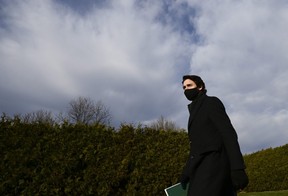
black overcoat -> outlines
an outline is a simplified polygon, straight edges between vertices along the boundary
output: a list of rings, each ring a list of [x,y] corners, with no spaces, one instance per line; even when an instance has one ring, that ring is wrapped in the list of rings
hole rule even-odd
[[[189,184],[188,195],[199,196],[229,196],[235,194],[235,191],[233,191],[230,173],[231,170],[245,169],[243,158],[239,145],[236,132],[232,125],[230,120],[221,101],[216,97],[211,97],[203,94],[194,101],[188,105],[189,112],[190,114],[188,124],[188,132],[190,143],[190,152],[188,160],[183,171],[184,175],[188,175],[190,179]]]

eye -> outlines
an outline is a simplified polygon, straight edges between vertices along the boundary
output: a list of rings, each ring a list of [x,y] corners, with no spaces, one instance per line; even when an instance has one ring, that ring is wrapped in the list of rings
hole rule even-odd
[[[188,84],[185,86],[183,86],[184,91],[187,87],[190,87],[194,85],[192,84]]]

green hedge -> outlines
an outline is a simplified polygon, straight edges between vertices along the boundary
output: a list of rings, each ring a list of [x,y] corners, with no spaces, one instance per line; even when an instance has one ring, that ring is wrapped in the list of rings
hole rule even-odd
[[[93,195],[163,195],[163,189],[168,186],[177,182],[179,176],[188,152],[188,141],[185,132],[175,132],[157,131],[147,128],[140,127],[136,128],[130,125],[123,125],[118,131],[112,128],[99,125],[75,125],[65,124],[61,126],[44,124],[25,124],[16,119],[12,120],[2,119],[0,133],[1,140],[0,185],[0,195]]]
[[[177,182],[182,169],[189,152],[187,133],[182,131],[158,131],[145,127],[135,127],[131,125],[123,125],[118,129],[101,125],[74,125],[70,124],[56,125],[41,123],[26,124],[16,117],[12,119],[3,116],[0,125],[0,195],[99,195],[103,196],[118,195],[164,195],[164,188]],[[259,191],[288,189],[287,164],[288,145],[273,149],[268,149],[244,156],[250,181],[247,191]]]
[[[249,191],[259,192],[263,191],[286,190],[288,190],[288,144],[275,148],[271,148],[264,150],[259,151],[255,153],[243,156],[247,167],[247,171],[250,181],[250,182],[246,190]]]

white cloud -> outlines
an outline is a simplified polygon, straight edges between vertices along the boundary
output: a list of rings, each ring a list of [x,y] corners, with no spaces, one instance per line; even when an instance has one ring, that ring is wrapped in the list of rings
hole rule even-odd
[[[286,1],[239,1],[230,0],[219,3],[218,1],[189,1],[190,5],[199,7],[198,17],[195,21],[197,32],[202,36],[202,42],[194,48],[194,52],[191,59],[191,72],[199,74],[206,80],[209,94],[218,96],[223,100],[239,134],[239,138],[244,147],[245,151],[254,151],[260,148],[274,147],[286,143],[288,138],[287,123],[288,113],[284,112],[288,106],[286,99],[288,84],[284,77],[288,75],[287,58],[286,52],[288,45],[288,38],[286,34],[288,28],[286,24],[288,21],[288,5]]]
[[[15,0],[7,1],[1,5],[0,30],[0,110],[9,113],[24,113],[39,109],[48,109],[56,112],[64,110],[70,100],[80,96],[86,96],[96,100],[100,100],[110,108],[115,122],[148,122],[163,116],[176,122],[180,126],[186,129],[188,114],[185,98],[181,89],[181,76],[189,71],[188,63],[191,59],[190,72],[201,76],[206,83],[209,95],[216,95],[223,101],[238,133],[241,146],[244,152],[251,152],[264,148],[284,144],[288,138],[286,127],[287,117],[286,102],[288,82],[285,80],[288,73],[286,49],[288,45],[287,30],[288,14],[286,1],[239,1],[229,0],[220,2],[212,0],[204,1],[184,0],[170,1],[116,1],[109,1],[105,4],[91,6],[85,13],[83,5],[79,13],[76,5],[66,6],[65,1],[49,0],[37,1],[31,0],[19,1]]]
[[[0,90],[4,95],[0,104],[3,111],[22,113],[29,112],[33,109],[51,108],[53,110],[63,110],[71,99],[80,96],[87,96],[97,100],[101,100],[111,109],[115,121],[135,122],[144,121],[151,118],[158,118],[161,114],[174,111],[176,107],[172,105],[169,110],[165,105],[175,102],[178,98],[174,91],[169,90],[169,86],[174,85],[175,77],[179,72],[178,65],[189,60],[191,47],[187,37],[172,27],[175,25],[164,24],[161,20],[157,20],[158,16],[163,10],[162,2],[148,1],[139,5],[132,1],[112,1],[108,6],[96,7],[82,15],[70,8],[51,0],[39,1],[28,0],[8,2],[4,10],[4,18],[5,28],[1,28],[0,47],[0,56],[2,60],[0,70],[1,81]]]

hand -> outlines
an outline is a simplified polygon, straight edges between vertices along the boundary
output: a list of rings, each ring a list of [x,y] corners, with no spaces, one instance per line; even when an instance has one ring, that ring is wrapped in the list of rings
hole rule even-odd
[[[182,175],[180,179],[180,182],[183,189],[184,190],[186,190],[187,184],[189,181],[189,177],[183,174]]]
[[[232,170],[231,172],[231,176],[233,187],[237,190],[241,190],[245,188],[248,184],[249,182],[248,177],[244,169],[242,170]]]

